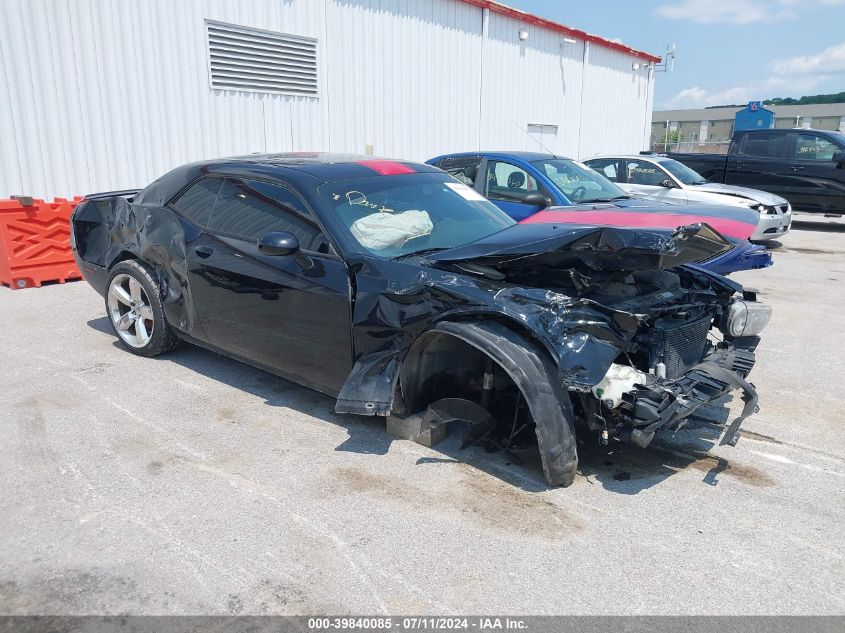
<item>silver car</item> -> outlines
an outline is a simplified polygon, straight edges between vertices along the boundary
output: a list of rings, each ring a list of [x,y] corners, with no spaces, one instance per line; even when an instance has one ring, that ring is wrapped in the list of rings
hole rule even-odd
[[[786,199],[764,191],[718,183],[712,183],[690,168],[673,159],[657,155],[633,155],[629,156],[602,156],[583,161],[589,166],[614,182],[621,188],[636,198],[643,198],[677,205],[698,204],[711,204],[746,207],[759,211],[759,220],[755,231],[749,239],[756,241],[763,241],[779,238],[789,232],[792,220],[792,207]]]

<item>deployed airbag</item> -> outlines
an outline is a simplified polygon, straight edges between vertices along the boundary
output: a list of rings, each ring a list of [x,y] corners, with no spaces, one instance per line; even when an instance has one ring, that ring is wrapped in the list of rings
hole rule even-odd
[[[431,234],[434,227],[427,211],[410,210],[400,213],[391,213],[381,212],[372,214],[356,220],[351,227],[351,232],[361,245],[370,250],[381,250],[402,247],[408,240]]]

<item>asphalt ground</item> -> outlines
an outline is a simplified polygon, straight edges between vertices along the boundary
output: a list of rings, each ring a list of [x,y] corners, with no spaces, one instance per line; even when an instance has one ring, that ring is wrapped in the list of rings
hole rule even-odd
[[[843,547],[845,540],[845,231],[842,223],[802,221],[775,249],[774,267],[735,275],[775,308],[751,378],[760,391],[760,411],[747,422],[737,447],[717,447],[721,424],[742,408],[739,399],[707,410],[678,433],[661,435],[651,448],[581,446],[581,472],[570,489],[548,489],[535,461],[517,465],[505,455],[474,448],[461,451],[455,436],[432,449],[386,436],[381,420],[334,414],[332,399],[188,344],[159,359],[142,359],[119,349],[109,329],[102,300],[84,281],[16,291],[0,287],[0,613],[12,614],[845,614]]]

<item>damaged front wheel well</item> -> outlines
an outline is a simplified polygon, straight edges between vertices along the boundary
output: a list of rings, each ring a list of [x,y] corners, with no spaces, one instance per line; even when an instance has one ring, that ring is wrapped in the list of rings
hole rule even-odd
[[[481,385],[477,384],[484,371],[490,356],[477,348],[451,334],[434,329],[419,337],[402,364],[399,377],[399,387],[405,414],[423,409],[434,400],[447,397],[467,397],[470,391],[479,392]]]
[[[417,412],[439,398],[460,397],[480,401],[484,407],[486,398],[495,410],[495,417],[503,417],[503,412],[494,400],[501,395],[511,395],[518,414],[519,398],[523,399],[536,432],[537,443],[547,481],[555,486],[572,484],[577,466],[577,457],[573,416],[568,394],[559,381],[555,365],[547,353],[533,341],[499,322],[491,321],[442,321],[418,338],[403,361],[399,374],[399,387],[406,413]],[[505,415],[515,416],[515,409],[505,407]]]

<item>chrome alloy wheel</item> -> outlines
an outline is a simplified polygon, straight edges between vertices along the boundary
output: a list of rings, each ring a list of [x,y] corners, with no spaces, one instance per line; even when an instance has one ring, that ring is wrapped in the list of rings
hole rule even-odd
[[[118,274],[113,279],[109,287],[107,300],[109,315],[120,338],[128,345],[134,348],[141,348],[147,345],[152,337],[154,325],[154,315],[147,295],[139,281],[127,274]]]

